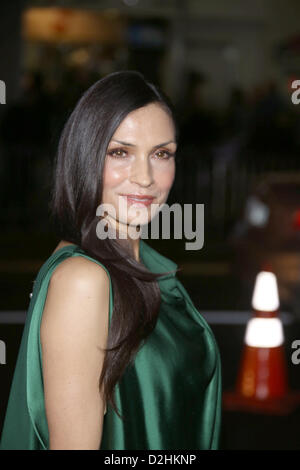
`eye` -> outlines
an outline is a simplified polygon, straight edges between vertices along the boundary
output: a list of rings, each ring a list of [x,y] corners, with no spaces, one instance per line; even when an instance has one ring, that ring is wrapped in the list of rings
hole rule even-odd
[[[162,157],[158,156],[158,159],[169,159],[169,158],[174,156],[175,154],[176,153],[172,153],[169,151],[165,150],[161,150],[157,152],[156,155],[163,154],[165,154]]]
[[[110,151],[108,151],[108,155],[109,155],[115,158],[124,158],[124,154],[123,156],[122,153],[125,154],[127,154],[128,153],[124,150],[120,148],[116,148],[118,149],[114,149]]]

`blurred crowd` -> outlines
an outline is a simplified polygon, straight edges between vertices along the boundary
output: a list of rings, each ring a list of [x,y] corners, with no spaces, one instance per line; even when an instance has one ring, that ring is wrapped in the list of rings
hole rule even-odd
[[[197,165],[199,177],[197,185],[201,185],[201,173],[205,180],[205,171],[211,166],[213,158],[229,161],[237,155],[261,163],[271,158],[273,167],[280,161],[281,168],[284,161],[288,167],[289,156],[295,167],[300,148],[300,113],[283,99],[274,81],[271,80],[262,84],[250,93],[237,86],[232,88],[225,108],[217,111],[209,107],[203,99],[203,91],[207,85],[208,79],[199,73],[191,72],[189,76],[184,105],[178,110],[180,134],[179,154],[182,165],[177,186],[176,198],[186,195],[188,201],[193,199],[185,190],[195,191],[194,185],[188,182]],[[6,105],[1,115],[0,130],[1,174],[1,216],[3,224],[13,224],[24,227],[34,224],[43,224],[48,219],[47,206],[52,164],[63,125],[78,99],[85,90],[100,77],[81,68],[67,69],[60,82],[46,81],[39,71],[23,71],[19,98],[12,103]]]
[[[291,106],[281,95],[275,81],[271,79],[255,87],[251,92],[246,93],[241,87],[235,86],[230,90],[226,107],[220,112],[214,112],[203,101],[203,92],[209,80],[198,73],[191,73],[188,83],[186,105],[182,113],[183,118],[182,122],[183,144],[196,140],[204,145],[217,144],[238,135],[244,135],[249,148],[293,152],[300,147],[299,133],[300,115],[295,106]]]

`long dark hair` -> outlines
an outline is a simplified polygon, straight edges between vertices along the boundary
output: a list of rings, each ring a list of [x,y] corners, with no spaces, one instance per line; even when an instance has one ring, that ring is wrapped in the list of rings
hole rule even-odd
[[[50,212],[56,233],[62,239],[78,245],[90,256],[100,261],[109,271],[112,281],[114,305],[108,336],[108,340],[99,386],[103,391],[105,401],[110,403],[120,418],[114,398],[114,387],[121,378],[126,368],[133,360],[139,348],[155,327],[161,302],[160,291],[157,280],[163,274],[152,273],[134,258],[118,240],[107,238],[100,242],[95,229],[100,219],[96,214],[96,210],[101,201],[103,188],[102,177],[108,144],[119,125],[130,112],[151,103],[159,103],[172,118],[177,138],[178,132],[176,112],[168,97],[155,85],[146,81],[143,75],[136,71],[122,71],[112,73],[97,81],[81,96],[64,127],[58,145],[58,151],[55,157],[50,204]]]

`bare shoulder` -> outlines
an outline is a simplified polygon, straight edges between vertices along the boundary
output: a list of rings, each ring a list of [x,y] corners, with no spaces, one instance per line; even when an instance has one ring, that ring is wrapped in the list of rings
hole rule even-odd
[[[50,283],[55,284],[78,284],[89,286],[92,288],[100,283],[104,288],[109,286],[109,278],[107,272],[101,265],[82,256],[74,256],[65,259],[56,267],[51,277]]]
[[[64,335],[66,331],[74,333],[78,330],[85,328],[90,340],[105,342],[108,327],[109,315],[109,278],[107,272],[101,265],[82,256],[68,257],[60,263],[55,269],[50,279],[42,318],[41,329],[42,342],[47,334],[49,336],[52,329],[57,333],[58,329]],[[98,331],[102,331],[101,335],[97,334]]]

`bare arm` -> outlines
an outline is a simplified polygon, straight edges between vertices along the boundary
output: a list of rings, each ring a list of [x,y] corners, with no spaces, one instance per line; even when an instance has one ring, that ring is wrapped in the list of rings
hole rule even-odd
[[[101,444],[103,420],[105,406],[98,384],[103,365],[104,353],[98,348],[105,348],[107,344],[109,313],[109,280],[106,272],[101,266],[83,257],[75,257],[64,260],[55,270],[51,277],[43,313],[40,332],[41,339],[45,403],[49,432],[49,446],[50,450],[59,449],[99,449]]]

